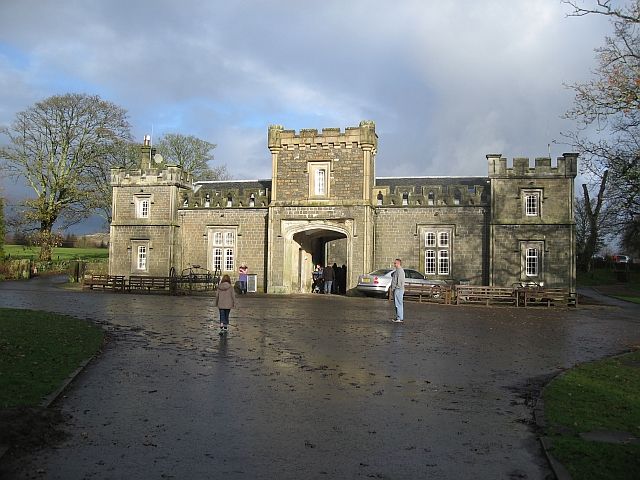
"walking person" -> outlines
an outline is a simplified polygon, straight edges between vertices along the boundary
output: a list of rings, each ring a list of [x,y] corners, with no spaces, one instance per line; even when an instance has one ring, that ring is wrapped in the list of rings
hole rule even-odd
[[[242,294],[246,294],[247,292],[248,269],[247,265],[243,263],[239,268],[239,281],[240,293]]]
[[[220,319],[220,336],[228,333],[229,318],[231,309],[235,308],[236,302],[235,293],[229,275],[225,274],[217,288],[215,305],[218,307]]]
[[[395,317],[393,321],[397,323],[402,323],[404,315],[403,312],[403,300],[405,284],[405,273],[403,268],[401,259],[397,258],[394,261],[395,270],[392,274],[392,281],[390,287],[391,294],[393,295],[395,310]]]
[[[331,265],[327,265],[324,269],[324,294],[328,294],[332,293],[332,285],[335,277],[335,273],[332,268]]]

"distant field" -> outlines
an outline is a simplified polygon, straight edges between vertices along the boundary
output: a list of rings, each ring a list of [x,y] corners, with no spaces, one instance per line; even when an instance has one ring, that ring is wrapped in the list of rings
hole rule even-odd
[[[53,250],[52,260],[96,259],[108,258],[108,248],[76,248],[58,247]],[[4,245],[5,256],[12,259],[26,259],[30,258],[37,259],[40,249],[39,247],[30,247],[19,245]]]

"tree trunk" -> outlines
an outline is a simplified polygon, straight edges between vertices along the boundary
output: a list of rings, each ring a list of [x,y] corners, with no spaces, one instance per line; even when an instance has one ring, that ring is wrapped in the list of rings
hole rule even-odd
[[[40,249],[39,260],[41,261],[50,262],[52,257],[52,253],[55,241],[54,240],[54,236],[52,233],[52,224],[48,222],[41,222],[41,226],[39,232],[39,237]]]
[[[589,229],[585,244],[584,254],[586,271],[590,272],[593,265],[593,256],[596,251],[600,237],[600,213],[604,200],[604,196],[608,174],[607,169],[602,176],[598,194],[596,199],[595,208],[592,207],[587,184],[582,184],[584,196],[583,197],[585,210],[587,217]]]

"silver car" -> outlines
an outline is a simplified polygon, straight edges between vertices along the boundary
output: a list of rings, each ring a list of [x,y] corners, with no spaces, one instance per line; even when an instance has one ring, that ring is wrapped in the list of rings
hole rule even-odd
[[[357,290],[366,294],[370,294],[387,295],[391,284],[393,269],[380,269],[368,274],[360,275],[358,279]],[[405,268],[404,270],[406,279],[404,283],[409,284],[436,285],[443,285],[447,283],[442,280],[428,279],[421,273],[415,270]]]

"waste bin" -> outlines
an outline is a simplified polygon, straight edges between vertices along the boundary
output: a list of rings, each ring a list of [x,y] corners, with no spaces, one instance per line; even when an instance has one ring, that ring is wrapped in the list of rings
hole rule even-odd
[[[257,291],[257,274],[248,274],[247,277],[247,292],[250,293],[256,293]]]

